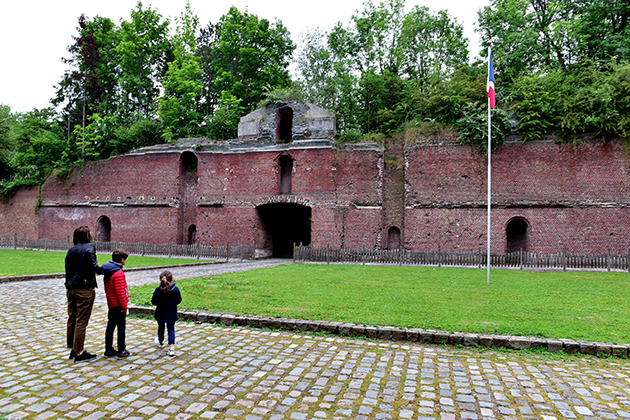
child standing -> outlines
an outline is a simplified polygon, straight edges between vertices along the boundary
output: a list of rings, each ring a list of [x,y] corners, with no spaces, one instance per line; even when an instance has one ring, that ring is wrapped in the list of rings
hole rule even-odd
[[[128,357],[130,354],[126,349],[125,337],[126,323],[126,317],[128,310],[128,289],[125,275],[122,269],[129,255],[127,251],[121,250],[117,250],[112,253],[112,260],[103,265],[102,269],[104,273],[104,285],[108,306],[108,320],[105,335],[105,350],[104,355],[108,357],[116,356],[120,358]],[[113,336],[115,328],[117,331],[117,344],[118,350],[113,348]]]
[[[172,273],[166,269],[160,275],[160,285],[155,289],[151,303],[156,306],[154,317],[158,323],[158,336],[155,340],[156,345],[162,347],[164,344],[164,334],[165,326],[168,332],[169,356],[175,356],[175,323],[178,318],[177,305],[182,302],[181,294],[173,279]]]

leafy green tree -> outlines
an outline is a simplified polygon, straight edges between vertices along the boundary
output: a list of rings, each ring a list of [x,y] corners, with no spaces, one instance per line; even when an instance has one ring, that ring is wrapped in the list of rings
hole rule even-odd
[[[35,110],[18,115],[13,132],[15,140],[15,151],[12,158],[15,171],[14,185],[40,185],[52,170],[58,167],[67,166],[71,160],[72,151],[64,134],[59,127],[54,110],[50,108],[40,110]]]
[[[450,17],[446,11],[439,11],[432,16],[427,7],[416,6],[405,16],[401,30],[400,48],[403,52],[403,70],[405,75],[418,81],[422,84],[430,83],[430,77],[439,77],[451,75],[452,71],[468,61],[467,39],[463,35],[463,26],[455,19]]]
[[[313,31],[304,38],[299,59],[299,68],[307,98],[336,112],[340,131],[360,129],[363,133],[374,132],[392,132],[405,121],[416,117],[422,102],[422,91],[432,85],[448,79],[456,68],[467,61],[468,53],[462,27],[444,11],[433,15],[425,8],[415,7],[406,15],[404,11],[404,0],[385,0],[376,5],[370,1],[364,3],[364,9],[353,14],[349,25],[345,27],[339,22],[328,35]]]
[[[78,125],[84,126],[92,113],[96,112],[107,113],[110,108],[114,108],[117,80],[115,75],[117,59],[113,54],[115,47],[117,35],[113,22],[109,19],[97,17],[91,21],[82,14],[79,18],[78,36],[74,38],[76,42],[67,47],[72,56],[61,60],[70,67],[65,72],[57,88],[56,96],[50,102],[56,106],[63,104],[63,111],[67,134],[69,138],[73,126]]]
[[[218,101],[218,105],[213,115],[206,118],[208,137],[214,140],[228,140],[236,137],[237,133],[238,125],[240,118],[243,114],[244,108],[240,105],[242,100],[233,95],[227,91],[223,91]]]
[[[575,2],[575,8],[580,17],[575,30],[579,34],[578,47],[580,54],[595,61],[614,59],[620,61],[630,61],[630,2],[623,0],[580,0]]]
[[[290,78],[288,70],[289,60],[295,47],[286,28],[278,21],[272,24],[268,20],[259,18],[247,12],[241,12],[235,7],[231,7],[227,14],[221,17],[216,27],[216,34],[217,40],[211,47],[213,59],[212,64],[214,75],[213,90],[217,93],[226,91],[241,100],[241,106],[249,112],[262,98],[265,87],[287,87],[290,83]]]
[[[8,179],[12,173],[12,169],[10,166],[10,162],[15,146],[10,132],[11,122],[11,108],[7,105],[0,105],[0,182],[8,180]]]
[[[177,30],[174,40],[174,53],[175,59],[169,64],[169,68],[162,82],[164,89],[163,95],[159,98],[159,108],[158,112],[163,122],[165,131],[165,138],[169,139],[194,135],[198,133],[203,116],[198,110],[198,104],[200,103],[203,91],[202,73],[198,58],[195,54],[196,41],[195,37],[198,26],[198,19],[192,11],[188,3],[185,11],[177,21]]]
[[[120,58],[120,68],[119,85],[125,98],[120,110],[123,114],[126,120],[154,116],[156,111],[157,98],[160,94],[161,82],[168,69],[168,63],[173,61],[173,47],[169,31],[169,20],[164,18],[155,10],[150,7],[145,9],[140,1],[131,12],[131,20],[121,22],[120,41],[116,47],[116,51]]]
[[[202,74],[201,79],[203,86],[203,100],[201,105],[201,109],[204,115],[209,115],[213,112],[217,99],[218,95],[213,89],[216,73],[215,69],[212,64],[215,58],[213,48],[218,39],[216,29],[216,25],[210,21],[206,27],[200,29],[200,33],[197,39],[196,52],[199,62]]]

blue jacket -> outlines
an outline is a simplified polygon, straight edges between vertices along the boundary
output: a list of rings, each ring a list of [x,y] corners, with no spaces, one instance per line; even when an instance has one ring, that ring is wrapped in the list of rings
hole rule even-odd
[[[169,323],[178,320],[177,305],[182,302],[181,294],[174,281],[166,292],[163,292],[159,286],[155,289],[151,302],[156,307],[154,316],[157,321]]]

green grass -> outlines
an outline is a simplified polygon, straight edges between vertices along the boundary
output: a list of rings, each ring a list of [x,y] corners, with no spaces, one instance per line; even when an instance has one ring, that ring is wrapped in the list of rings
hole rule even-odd
[[[37,274],[64,273],[65,269],[64,264],[65,252],[20,250],[0,250],[0,276],[11,276]],[[202,261],[188,259],[144,257],[131,255],[128,259],[125,268],[157,266],[180,264]],[[97,253],[97,259],[100,266],[111,259],[111,253]]]
[[[244,272],[178,281],[183,297],[182,309],[199,310],[316,320],[351,322],[359,324],[410,327],[451,331],[534,336],[620,343],[630,343],[630,273],[572,272],[534,272],[511,270],[492,270],[490,285],[486,285],[486,270],[419,267],[396,267],[296,264]],[[135,304],[148,305],[155,286],[142,286],[129,291]]]

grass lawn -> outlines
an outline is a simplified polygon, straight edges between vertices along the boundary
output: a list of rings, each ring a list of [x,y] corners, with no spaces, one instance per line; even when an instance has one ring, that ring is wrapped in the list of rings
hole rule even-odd
[[[66,252],[44,251],[18,250],[12,250],[0,249],[0,276],[10,276],[36,274],[62,273],[66,270],[64,263]],[[195,259],[162,258],[133,256],[133,255],[128,258],[125,268],[156,266],[179,264],[195,262],[201,262]],[[111,253],[97,253],[97,259],[100,266],[111,259]]]
[[[302,319],[349,322],[360,324],[418,328],[465,332],[534,336],[620,343],[630,343],[630,273],[572,272],[535,272],[511,270],[491,270],[491,285],[486,285],[486,270],[452,268],[294,264],[271,268],[178,281],[183,298],[180,309],[199,310]],[[130,289],[131,300],[136,304],[148,305],[155,286],[143,286]]]

